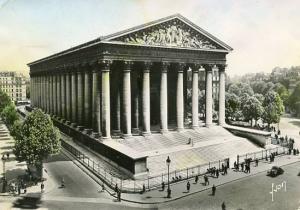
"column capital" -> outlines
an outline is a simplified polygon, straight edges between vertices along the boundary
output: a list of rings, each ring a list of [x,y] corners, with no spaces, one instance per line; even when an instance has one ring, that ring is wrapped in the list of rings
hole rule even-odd
[[[201,68],[201,65],[197,63],[195,63],[191,65],[192,71],[192,72],[197,73],[198,73],[200,68]]]
[[[227,67],[227,64],[219,64],[217,65],[219,72],[224,72],[226,67]]]
[[[132,68],[133,62],[129,60],[125,60],[124,62],[124,66],[123,71],[126,72],[130,72]]]
[[[168,62],[161,62],[161,69],[163,73],[167,73],[168,69],[168,68],[170,65],[170,63]]]
[[[184,63],[177,63],[177,69],[179,73],[182,73],[184,69],[186,66],[186,64]]]
[[[206,70],[204,71],[211,72],[212,70],[212,68],[216,65],[212,64],[203,64],[202,67]]]
[[[98,63],[100,65],[101,71],[110,71],[110,67],[112,63],[112,61],[110,60],[99,60]]]
[[[149,61],[144,61],[143,64],[143,68],[144,66],[143,71],[145,73],[149,73],[152,65],[153,65],[153,62]]]

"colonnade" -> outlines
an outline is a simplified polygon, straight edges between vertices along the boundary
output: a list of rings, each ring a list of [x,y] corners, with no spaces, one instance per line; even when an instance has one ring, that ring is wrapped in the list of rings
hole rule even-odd
[[[122,128],[123,136],[127,137],[132,135],[132,129],[138,127],[138,118],[132,120],[132,108],[135,102],[132,102],[132,76],[131,74],[134,62],[130,61],[124,61],[122,69],[118,69],[118,74],[122,75],[121,78],[121,88],[116,91],[115,95],[111,95],[111,87],[120,85],[111,83],[112,60],[102,60],[98,63],[93,65],[80,65],[64,69],[31,74],[31,102],[33,107],[38,107],[65,123],[87,132],[103,138],[110,138],[112,129],[111,110],[111,102],[114,96],[115,106],[120,108],[116,114],[115,127],[119,130],[122,123]],[[176,69],[170,69],[170,62],[161,62],[159,65],[160,79],[159,95],[160,111],[160,127],[162,133],[168,132],[168,72],[172,71],[176,71],[177,76],[176,87],[176,118],[178,131],[184,130],[184,73],[188,67],[192,68],[192,126],[195,130],[199,125],[199,109],[198,91],[199,83],[198,74],[201,66],[205,69],[206,75],[206,100],[205,105],[206,109],[205,114],[206,117],[205,124],[208,127],[212,125],[213,98],[212,97],[212,68],[215,66],[208,64],[198,64],[188,65],[184,63],[176,63]],[[142,133],[145,135],[151,135],[150,116],[150,75],[153,63],[149,61],[143,62],[142,77],[142,86],[141,95]],[[219,72],[219,125],[225,125],[225,65],[217,65]]]

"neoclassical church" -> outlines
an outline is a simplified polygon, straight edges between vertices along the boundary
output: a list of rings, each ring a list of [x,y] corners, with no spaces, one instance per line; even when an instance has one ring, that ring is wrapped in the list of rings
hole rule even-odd
[[[179,14],[171,16],[106,36],[103,36],[91,41],[30,63],[31,91],[32,106],[42,108],[45,112],[62,120],[66,123],[104,139],[109,138],[113,135],[118,134],[124,137],[129,137],[134,134],[145,135],[150,135],[152,125],[157,125],[161,133],[168,132],[169,124],[175,124],[178,131],[182,131],[185,127],[187,99],[187,72],[192,70],[192,122],[191,127],[195,128],[199,127],[199,102],[198,97],[199,69],[205,70],[205,126],[209,127],[212,123],[212,69],[217,68],[219,73],[218,108],[218,121],[221,126],[225,121],[225,78],[226,56],[232,48]]]

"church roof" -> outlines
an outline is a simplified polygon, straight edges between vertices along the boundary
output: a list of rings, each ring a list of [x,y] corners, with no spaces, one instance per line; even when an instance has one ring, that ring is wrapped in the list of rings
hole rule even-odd
[[[193,23],[186,18],[179,14],[175,14],[170,16],[153,21],[115,33],[105,36],[100,37],[80,45],[68,49],[28,64],[29,66],[36,63],[47,60],[67,54],[102,43],[118,44],[125,45],[134,45],[150,47],[159,47],[168,48],[187,49],[213,51],[229,52],[233,50],[231,47],[209,33]]]

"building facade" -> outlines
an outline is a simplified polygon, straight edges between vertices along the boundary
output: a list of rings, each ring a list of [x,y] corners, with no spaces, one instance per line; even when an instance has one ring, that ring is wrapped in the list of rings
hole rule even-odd
[[[0,89],[6,93],[14,102],[23,101],[27,100],[26,99],[26,79],[22,74],[18,74],[15,72],[0,72]]]
[[[223,125],[225,121],[225,77],[226,55],[233,49],[180,15],[176,14],[165,18],[107,36],[99,38],[78,46],[28,64],[30,68],[31,86],[31,98],[32,106],[41,108],[47,113],[64,123],[96,136],[100,136],[105,139],[117,134],[127,137],[135,134],[150,135],[154,128],[159,126],[159,132],[163,133],[168,132],[170,124],[175,124],[178,131],[185,129],[185,122],[187,101],[188,71],[192,71],[192,127],[196,129],[199,125],[198,115],[199,111],[198,91],[199,87],[205,89],[205,125],[208,127],[212,125],[213,92],[218,97],[219,105],[219,124]],[[199,70],[204,72],[205,87],[199,86]],[[214,80],[218,81],[218,85],[213,85]]]

